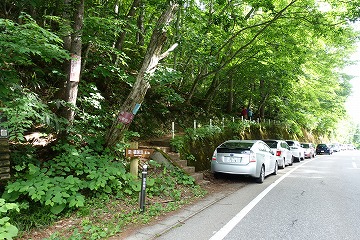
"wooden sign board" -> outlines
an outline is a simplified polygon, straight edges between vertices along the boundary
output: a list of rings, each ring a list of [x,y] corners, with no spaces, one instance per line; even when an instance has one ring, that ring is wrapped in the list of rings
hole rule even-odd
[[[126,157],[135,158],[149,158],[154,151],[154,149],[126,149]]]

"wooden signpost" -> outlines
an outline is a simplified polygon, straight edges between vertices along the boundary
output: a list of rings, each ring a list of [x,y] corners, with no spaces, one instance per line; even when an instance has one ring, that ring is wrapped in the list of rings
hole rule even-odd
[[[136,142],[134,142],[130,144],[130,148],[126,149],[126,151],[125,156],[129,158],[130,158],[130,173],[135,176],[138,177],[138,163],[140,158],[149,158],[154,151],[154,149],[138,149],[138,143]]]

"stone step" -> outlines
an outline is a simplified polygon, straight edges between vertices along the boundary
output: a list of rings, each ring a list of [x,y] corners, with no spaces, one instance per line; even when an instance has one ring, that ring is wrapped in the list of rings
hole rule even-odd
[[[180,154],[179,153],[171,152],[167,152],[167,153],[171,158],[172,159],[177,161],[180,160]]]
[[[187,160],[175,160],[175,161],[179,166],[183,168],[183,167],[187,167]]]
[[[199,184],[204,182],[205,181],[203,177],[203,173],[201,172],[195,173],[197,172],[193,173],[189,176],[191,176],[195,179],[195,183]]]
[[[195,167],[193,166],[185,166],[181,168],[187,173],[190,174],[195,173]]]

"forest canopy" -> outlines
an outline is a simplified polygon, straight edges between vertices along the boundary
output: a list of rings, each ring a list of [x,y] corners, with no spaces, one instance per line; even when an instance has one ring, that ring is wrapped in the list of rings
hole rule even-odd
[[[125,130],[153,134],[153,126],[161,126],[176,119],[181,122],[189,118],[199,118],[209,116],[237,115],[243,106],[251,107],[256,118],[293,122],[310,131],[325,134],[335,126],[346,114],[344,103],[351,92],[350,77],[343,73],[342,69],[351,64],[350,58],[359,36],[350,23],[358,18],[358,8],[355,2],[278,0],[252,1],[214,1],[154,2],[136,0],[132,1],[41,1],[7,1],[2,2],[0,34],[1,74],[1,111],[9,120],[3,124],[10,130],[12,139],[22,140],[23,134],[42,128],[45,133],[69,131],[70,126],[77,127],[89,124],[97,131],[107,131],[120,112],[131,112],[136,104],[140,108],[131,124],[125,126]],[[168,20],[158,25],[161,14],[165,13],[169,5],[174,6]],[[146,67],[142,70],[147,59],[154,61],[154,55],[158,59],[151,72]],[[174,44],[178,44],[164,58],[159,55]],[[158,29],[154,26],[163,26],[160,36],[153,33]],[[121,131],[118,141],[126,133]],[[158,48],[154,49],[153,43],[158,44]],[[73,122],[69,126],[66,121]]]

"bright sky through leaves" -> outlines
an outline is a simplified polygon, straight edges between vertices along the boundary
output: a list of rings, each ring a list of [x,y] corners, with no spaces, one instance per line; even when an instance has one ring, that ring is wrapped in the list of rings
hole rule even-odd
[[[347,102],[346,105],[347,110],[349,114],[355,122],[360,124],[360,43],[358,43],[357,52],[352,56],[352,60],[357,61],[359,62],[355,65],[346,68],[345,71],[348,74],[354,76],[354,77],[351,81],[353,87],[352,89],[352,93]],[[360,29],[360,24],[359,22],[355,24],[355,25],[357,29]]]

